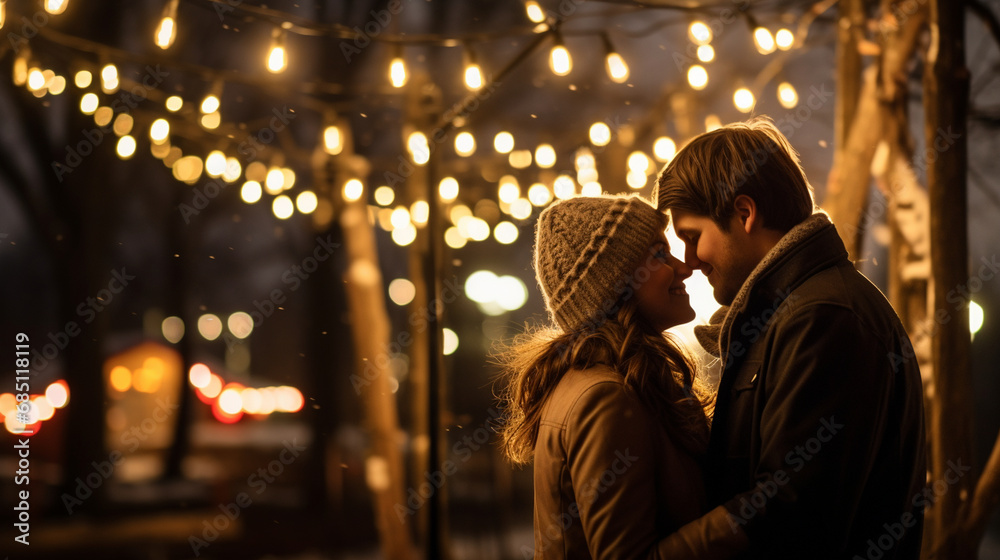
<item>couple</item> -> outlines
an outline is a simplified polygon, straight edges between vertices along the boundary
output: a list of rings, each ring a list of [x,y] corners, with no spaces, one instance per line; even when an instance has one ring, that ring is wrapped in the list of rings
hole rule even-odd
[[[918,369],[906,333],[882,293],[855,269],[831,221],[816,208],[797,154],[771,121],[759,118],[701,134],[680,151],[658,178],[655,209],[638,197],[580,197],[551,205],[537,219],[535,271],[556,328],[526,334],[505,354],[507,422],[502,433],[505,452],[514,463],[534,462],[534,552],[537,558],[659,558],[918,559],[924,513],[916,504],[926,478],[922,387]],[[717,392],[707,390],[686,350],[662,332],[696,317],[683,284],[695,268],[706,275],[722,308],[697,333],[698,341],[721,360],[722,376]],[[668,209],[686,252],[683,262],[671,256],[664,233]]]

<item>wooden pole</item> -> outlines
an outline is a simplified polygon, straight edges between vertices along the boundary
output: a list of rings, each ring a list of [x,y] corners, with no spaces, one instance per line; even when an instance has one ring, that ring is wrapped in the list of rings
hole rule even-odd
[[[956,462],[967,465],[973,464],[973,446],[972,387],[969,356],[971,344],[967,300],[962,299],[958,305],[949,296],[957,286],[966,286],[969,280],[967,213],[967,134],[966,121],[969,91],[969,77],[964,58],[964,3],[941,0],[930,0],[930,41],[924,75],[925,120],[924,124],[929,203],[931,208],[930,233],[935,330],[932,334],[932,365],[935,393],[930,414],[931,456],[930,461],[932,477],[940,481]],[[944,537],[963,517],[961,513],[974,490],[975,476],[961,476],[933,504],[932,542],[945,542],[945,547],[938,551],[941,558],[961,560],[974,558],[975,548]]]

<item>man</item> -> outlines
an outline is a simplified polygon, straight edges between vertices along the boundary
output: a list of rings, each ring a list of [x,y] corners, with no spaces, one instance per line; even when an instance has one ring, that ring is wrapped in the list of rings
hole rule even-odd
[[[683,148],[659,175],[656,195],[658,210],[671,212],[675,230],[686,246],[685,262],[706,275],[722,308],[713,318],[715,337],[699,332],[703,345],[716,347],[723,368],[707,458],[710,505],[724,504],[734,531],[741,527],[751,539],[750,558],[918,559],[923,521],[921,494],[926,476],[921,377],[905,330],[881,292],[855,269],[832,223],[815,205],[797,154],[770,120],[757,118],[700,135]]]

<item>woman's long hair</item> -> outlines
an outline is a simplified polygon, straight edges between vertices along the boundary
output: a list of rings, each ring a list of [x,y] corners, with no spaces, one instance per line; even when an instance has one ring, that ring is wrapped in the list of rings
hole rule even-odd
[[[519,336],[496,356],[502,368],[500,397],[504,405],[504,422],[500,431],[504,453],[512,463],[525,464],[531,462],[538,434],[542,407],[568,369],[586,369],[601,362],[622,375],[625,384],[660,422],[674,440],[693,455],[702,455],[707,447],[710,418],[714,401],[709,390],[695,374],[696,368],[692,359],[674,340],[648,327],[638,312],[634,297],[621,304],[618,312],[597,325],[567,333],[555,328],[537,329]]]

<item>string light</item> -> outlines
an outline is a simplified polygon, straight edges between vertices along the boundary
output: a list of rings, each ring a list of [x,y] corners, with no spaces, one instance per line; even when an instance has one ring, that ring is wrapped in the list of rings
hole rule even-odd
[[[209,93],[203,100],[200,106],[200,111],[204,114],[209,114],[218,111],[221,105],[219,97],[213,93]]]
[[[654,143],[653,149],[654,157],[661,162],[670,162],[676,154],[676,143],[669,137],[664,136],[657,139]]]
[[[102,68],[101,74],[102,80],[102,90],[109,94],[114,91],[119,87],[118,71],[114,64],[108,64]]]
[[[712,61],[715,57],[715,53],[714,48],[710,45],[706,44],[698,47],[697,52],[697,56],[700,61],[707,63]]]
[[[782,82],[778,87],[778,97],[779,101],[784,108],[789,109],[794,108],[798,102],[798,96],[794,87],[789,82]]]
[[[164,9],[163,16],[156,30],[154,40],[155,44],[162,49],[166,50],[172,45],[176,37],[176,24],[178,0],[169,0]]]
[[[763,27],[757,27],[754,31],[754,38],[757,49],[761,54],[769,54],[774,52],[776,47],[774,38],[769,30]]]
[[[467,132],[460,132],[455,139],[455,144],[456,152],[459,156],[468,157],[475,153],[476,147],[475,139],[471,133]]]
[[[694,90],[701,90],[706,87],[708,80],[708,74],[704,67],[700,65],[693,65],[688,69],[687,77],[689,84]]]
[[[345,200],[350,201],[356,201],[360,199],[363,193],[364,187],[362,182],[357,179],[351,179],[345,183],[343,190]]]
[[[273,200],[272,207],[272,211],[276,217],[283,220],[291,217],[294,212],[294,204],[290,198],[285,195],[280,195]]]
[[[2,29],[6,19],[6,0],[0,0],[0,29]]]
[[[525,4],[527,16],[532,23],[543,23],[545,20],[545,14],[538,2],[534,0],[528,0]]]
[[[501,178],[498,193],[498,199],[504,203],[511,204],[520,197],[520,189],[516,179],[512,176],[508,175]]]
[[[467,88],[472,91],[477,91],[483,87],[483,77],[481,69],[476,60],[475,54],[468,46],[466,49],[466,65],[464,73],[464,80]]]
[[[63,13],[67,9],[68,0],[44,0],[44,7],[47,12],[51,14],[56,15]]]
[[[384,185],[377,188],[374,192],[374,198],[377,204],[383,206],[387,206],[393,202],[395,194],[392,188]]]
[[[296,207],[302,214],[310,214],[315,211],[318,205],[318,199],[315,193],[308,190],[300,193],[296,198]]]
[[[567,175],[559,175],[553,183],[553,190],[555,197],[561,200],[565,200],[572,197],[576,194],[576,185],[572,178]]]
[[[136,150],[136,141],[131,135],[124,135],[119,140],[117,144],[117,154],[121,159],[126,160],[133,156]]]
[[[216,150],[210,153],[205,159],[205,170],[206,174],[213,178],[221,176],[225,172],[227,163],[225,154],[222,151]]]
[[[556,154],[554,148],[549,144],[541,144],[536,148],[535,155],[535,161],[538,166],[542,168],[550,168],[556,163]]]
[[[241,197],[246,203],[251,204],[258,202],[261,198],[262,194],[262,188],[259,182],[255,181],[246,181],[241,188]]]
[[[446,177],[439,182],[439,193],[442,200],[446,202],[450,202],[456,199],[459,193],[459,184],[455,178],[451,177]]]
[[[338,155],[343,150],[343,140],[341,132],[338,126],[332,125],[325,128],[323,137],[324,141],[324,150],[331,155]]]
[[[183,99],[180,97],[175,95],[167,98],[165,102],[165,105],[168,111],[172,112],[176,112],[180,110],[183,106]]]
[[[788,50],[791,48],[794,42],[794,35],[789,29],[781,28],[775,34],[775,42],[777,47],[783,51]]]
[[[510,153],[513,149],[515,144],[514,142],[514,138],[511,133],[505,131],[501,131],[494,137],[494,147],[497,152],[505,154]]]
[[[86,70],[80,70],[74,77],[74,82],[77,87],[81,89],[89,87],[91,85],[93,77],[90,71]]]
[[[544,206],[550,202],[552,198],[552,195],[547,186],[541,183],[534,183],[528,190],[528,199],[532,205],[539,207]]]
[[[749,113],[753,108],[755,101],[753,93],[748,89],[744,87],[736,90],[733,97],[734,104],[738,110],[744,113]]]
[[[277,27],[272,33],[271,43],[266,62],[267,69],[272,73],[281,73],[285,71],[288,63],[288,59],[285,45],[286,43],[286,31]]]
[[[627,163],[629,169],[638,173],[642,173],[644,175],[648,174],[649,170],[652,165],[647,155],[641,151],[634,151],[628,156]]]
[[[421,132],[417,131],[410,134],[407,139],[407,147],[415,164],[421,165],[426,164],[429,160],[430,151],[426,136]]]
[[[41,70],[37,68],[32,68],[28,73],[27,86],[30,91],[36,91],[44,87],[45,79]]]
[[[562,40],[561,36],[557,33],[555,36],[555,43],[550,53],[549,62],[552,72],[558,76],[566,76],[572,71],[572,59]]]
[[[689,37],[696,45],[705,45],[712,41],[712,31],[703,21],[695,21],[690,24],[688,31]]]
[[[611,141],[611,131],[607,124],[603,122],[596,122],[589,128],[589,136],[591,143],[598,147],[605,146]]]
[[[607,52],[605,60],[607,73],[613,82],[620,83],[624,83],[629,78],[629,67],[621,55],[616,52],[609,39],[606,33],[601,35]]]
[[[22,51],[22,54],[15,59],[12,70],[14,84],[17,86],[22,86],[26,84],[28,73],[27,59]]]
[[[83,95],[80,103],[81,113],[89,115],[94,114],[99,105],[99,99],[95,93],[88,93]]]
[[[408,82],[408,75],[405,62],[402,56],[401,48],[398,46],[394,57],[390,63],[389,73],[390,81],[394,87],[399,88],[403,87]]]

